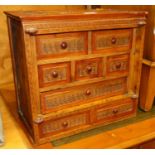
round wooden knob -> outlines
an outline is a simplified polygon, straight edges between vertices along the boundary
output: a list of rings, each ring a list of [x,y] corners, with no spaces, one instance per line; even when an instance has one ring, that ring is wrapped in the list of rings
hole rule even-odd
[[[62,49],[66,49],[67,47],[67,43],[66,42],[62,42],[61,45],[61,46]]]
[[[116,110],[115,108],[113,111],[114,114],[117,114],[118,112],[117,108]]]
[[[89,73],[92,71],[92,67],[91,66],[87,66],[86,71],[87,69],[88,74]]]
[[[67,127],[68,126],[68,122],[63,122],[62,125],[63,127]]]
[[[121,65],[121,63],[117,63],[116,66],[117,69],[120,69]]]
[[[58,72],[54,71],[52,73],[52,77],[55,78],[59,77],[58,76]]]
[[[111,43],[114,44],[116,43],[116,38],[114,36],[111,40]]]
[[[90,90],[86,90],[85,94],[88,96],[92,93],[91,92]]]

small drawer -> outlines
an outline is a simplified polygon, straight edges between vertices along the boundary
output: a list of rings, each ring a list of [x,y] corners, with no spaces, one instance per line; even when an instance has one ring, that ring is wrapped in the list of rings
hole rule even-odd
[[[44,58],[63,57],[68,55],[72,55],[70,56],[77,54],[77,55],[82,54],[87,54],[87,44],[88,46],[87,39],[87,32],[80,32],[78,33],[68,33],[56,34],[42,35],[38,35],[37,34],[36,39],[37,57],[40,58]]]
[[[73,130],[75,130],[73,131],[78,130],[85,127],[86,125],[87,127],[90,123],[90,116],[89,112],[90,111],[86,112],[70,115],[62,118],[54,119],[52,119],[45,121],[38,125],[39,129],[40,137],[44,137],[49,136],[56,134],[60,134],[62,131],[63,133],[68,132]]]
[[[76,104],[81,104],[88,103],[85,101],[90,101],[100,97],[108,97],[116,95],[118,95],[126,93],[126,87],[127,79],[125,78],[121,78],[113,80],[112,80],[94,83],[87,85],[80,86],[69,88],[62,89],[60,90],[52,91],[41,93],[40,98],[41,96],[41,110],[43,114],[44,114],[64,108],[64,109],[68,107],[72,106]]]
[[[113,120],[118,120],[124,117],[129,115],[129,116],[133,114],[135,114],[136,110],[136,104],[132,99],[128,98],[129,99],[124,99],[116,101],[112,103],[109,103],[108,106],[98,108],[96,111],[96,122],[100,121],[107,122]]]
[[[66,63],[62,63],[50,64],[40,65],[38,68],[39,85],[41,87],[46,87],[46,86],[62,84],[70,82],[70,71],[71,69],[70,62],[64,62]]]
[[[90,59],[84,60],[76,61],[75,68],[75,78],[76,80],[87,79],[98,77],[102,76],[102,58],[92,58],[94,59]]]
[[[123,74],[123,75],[125,74],[127,75],[129,71],[129,55],[127,54],[123,55],[119,55],[111,56],[107,57],[107,75],[110,76],[115,76]]]
[[[131,49],[132,43],[132,30],[130,29],[123,29],[121,30],[110,30],[98,31],[94,31],[92,34],[92,45],[93,53],[108,52],[114,52],[129,51],[127,50]]]

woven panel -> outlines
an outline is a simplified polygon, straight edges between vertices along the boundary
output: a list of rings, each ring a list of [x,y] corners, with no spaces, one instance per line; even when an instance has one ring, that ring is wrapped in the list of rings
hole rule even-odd
[[[110,108],[105,110],[106,109],[101,110],[103,109],[98,110],[97,113],[97,118],[98,120],[103,119],[109,118],[110,117],[114,117],[120,114],[124,114],[132,111],[133,109],[133,103],[126,103],[128,104],[118,105],[120,106]],[[116,111],[117,109],[117,113],[114,112],[114,109]]]
[[[123,79],[118,79],[116,80],[103,82],[95,84],[93,84],[90,86],[85,86],[80,89],[77,88],[69,90],[70,91],[65,91],[61,93],[55,94],[51,92],[51,95],[49,94],[42,96],[44,99],[44,103],[42,103],[44,109],[51,110],[49,109],[55,110],[52,108],[55,108],[64,105],[71,104],[73,103],[82,101],[84,104],[84,100],[85,100],[101,96],[103,97],[106,95],[112,96],[118,94],[125,93],[126,91],[126,78],[121,78]],[[90,94],[88,96],[86,93],[89,89]]]
[[[73,54],[79,52],[81,53],[86,52],[87,49],[86,44],[87,46],[87,41],[86,37],[87,37],[86,33],[77,33],[73,34],[67,33],[65,34],[47,35],[40,35],[36,37],[37,51],[38,57],[42,57],[58,55],[60,56],[62,54]]]
[[[42,125],[41,123],[40,129],[42,134],[44,135],[50,133],[54,133],[59,131],[73,129],[71,128],[76,127],[87,124],[87,116],[84,112],[83,114],[79,114],[77,115],[64,118],[56,120],[53,121],[53,120],[48,121],[43,123]],[[68,125],[63,125],[66,124]]]

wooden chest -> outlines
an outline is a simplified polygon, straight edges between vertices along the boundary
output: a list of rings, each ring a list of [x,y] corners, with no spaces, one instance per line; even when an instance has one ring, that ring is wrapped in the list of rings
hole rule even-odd
[[[139,88],[143,47],[146,19],[146,12],[128,12],[106,11],[70,12],[46,12],[40,11],[36,12],[30,11],[6,12],[7,18],[10,41],[13,67],[19,113],[25,125],[30,136],[35,144],[40,144],[48,142],[52,140],[71,135],[97,127],[132,117],[136,115],[137,104],[139,93]]]

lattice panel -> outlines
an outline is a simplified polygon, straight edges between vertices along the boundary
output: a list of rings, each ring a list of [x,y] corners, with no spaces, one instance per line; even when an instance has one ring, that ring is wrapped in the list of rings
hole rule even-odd
[[[78,81],[78,78],[85,78],[89,77],[88,78],[101,76],[102,72],[101,66],[102,62],[102,59],[100,58],[97,58],[93,59],[85,60],[77,61],[76,64],[76,78]]]
[[[125,60],[123,61],[121,61],[111,62],[109,66],[109,70],[107,71],[111,72],[120,71],[124,71],[128,70],[129,62]]]
[[[120,114],[131,112],[133,109],[133,104],[131,103],[126,103],[128,104],[121,105],[117,107],[115,107],[105,110],[106,109],[100,110],[98,110],[97,113],[97,118],[98,120],[103,119],[109,118],[110,117],[114,117]]]
[[[48,134],[48,133],[60,131],[64,130],[73,129],[71,128],[87,124],[88,123],[87,120],[87,114],[83,113],[84,114],[74,115],[76,116],[71,116],[69,117],[56,120],[53,121],[53,120],[45,122],[46,123],[41,124],[41,130],[42,134]]]
[[[115,44],[112,43],[112,36],[104,37],[105,36],[101,36],[97,38],[96,45],[96,49],[108,48],[114,46],[123,46],[121,45],[125,46],[123,45],[128,45],[130,41],[130,38],[127,36],[121,36],[123,37],[119,36],[121,37],[118,36]]]
[[[121,78],[123,79],[118,79],[116,80],[103,82],[95,84],[90,85],[92,86],[87,86],[87,85],[80,88],[81,89],[77,88],[66,91],[65,90],[61,93],[56,94],[56,93],[47,94],[42,94],[41,97],[43,97],[42,104],[43,108],[47,109],[48,110],[61,106],[71,104],[77,102],[83,101],[89,99],[97,97],[102,96],[108,95],[111,96],[114,94],[120,94],[126,92],[126,78]]]
[[[87,48],[87,41],[86,37],[87,37],[86,33],[81,33],[81,35],[73,34],[57,34],[56,36],[54,35],[40,35],[36,37],[37,49],[38,57],[54,55],[68,54],[72,54],[82,52],[80,53],[86,52]]]

